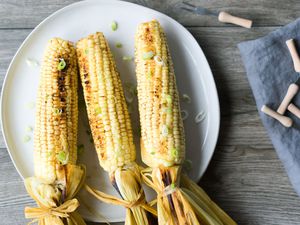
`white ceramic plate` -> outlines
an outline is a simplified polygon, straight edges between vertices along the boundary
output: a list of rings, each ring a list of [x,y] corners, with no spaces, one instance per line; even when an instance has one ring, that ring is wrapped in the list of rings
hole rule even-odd
[[[109,41],[111,48],[114,53],[121,76],[123,82],[135,82],[134,63],[122,61],[122,56],[128,55],[133,56],[134,50],[134,36],[137,25],[142,22],[154,19],[159,20],[167,35],[168,41],[175,67],[179,92],[188,94],[192,98],[192,103],[181,103],[181,108],[189,111],[189,116],[185,123],[187,154],[187,158],[192,160],[193,166],[189,174],[196,182],[202,176],[214,152],[219,130],[220,116],[217,92],[211,71],[203,52],[194,38],[182,25],[162,13],[137,5],[121,1],[97,0],[91,0],[73,4],[58,11],[44,20],[41,24],[36,27],[23,43],[17,52],[10,65],[5,79],[2,91],[1,111],[2,127],[8,150],[16,168],[22,177],[33,176],[33,151],[32,134],[25,131],[27,126],[34,126],[34,109],[30,109],[25,105],[35,101],[39,77],[39,67],[31,67],[27,65],[26,59],[34,59],[40,62],[47,40],[53,37],[61,37],[75,42],[93,32],[102,31]],[[81,109],[79,129],[79,143],[85,145],[85,150],[79,161],[87,165],[87,183],[109,193],[116,194],[109,182],[107,175],[98,165],[93,147],[86,132],[88,125],[85,113]],[[79,196],[83,202],[80,211],[86,219],[101,222],[106,221],[115,222],[124,220],[124,211],[121,207],[117,207],[100,203],[83,191]],[[136,131],[138,124],[136,119],[137,111],[137,105],[133,110],[133,126]],[[199,123],[195,123],[194,118],[200,112],[204,112],[205,118]],[[119,26],[118,30],[113,32],[110,26],[112,21],[117,21]],[[31,136],[31,141],[24,143],[23,138],[25,134]],[[123,48],[118,49],[114,46],[117,41],[123,43]],[[88,210],[85,203],[89,203]]]

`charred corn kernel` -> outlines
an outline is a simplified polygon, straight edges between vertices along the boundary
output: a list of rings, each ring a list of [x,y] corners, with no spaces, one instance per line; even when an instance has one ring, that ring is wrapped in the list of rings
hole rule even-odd
[[[179,100],[172,61],[168,48],[165,35],[161,27],[157,21],[152,21],[139,25],[135,38],[135,56],[139,107],[141,128],[142,148],[142,157],[144,162],[150,167],[171,166],[183,163],[185,154],[185,146],[184,133],[179,104]]]
[[[111,173],[119,167],[129,164],[135,160],[135,147],[133,141],[133,137],[131,124],[121,83],[120,77],[107,42],[102,33],[97,33],[90,35],[86,38],[80,40],[77,44],[77,51],[80,74],[88,115],[93,137],[99,160],[101,165],[106,171]]]
[[[78,121],[77,90],[78,81],[77,74],[77,65],[76,52],[72,43],[58,38],[53,38],[48,42],[41,67],[41,76],[38,89],[38,94],[36,104],[36,119],[34,133],[34,159],[35,175],[50,183],[62,177],[62,173],[61,166],[70,163],[75,164],[77,156],[77,125]]]

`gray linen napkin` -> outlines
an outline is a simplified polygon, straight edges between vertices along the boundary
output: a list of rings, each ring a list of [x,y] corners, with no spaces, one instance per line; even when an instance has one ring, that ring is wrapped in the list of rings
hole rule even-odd
[[[300,54],[300,19],[299,19],[271,33],[264,37],[254,40],[243,42],[238,45],[246,69],[247,75],[256,103],[261,119],[276,150],[276,151],[284,166],[292,184],[300,197],[300,119],[287,112],[286,115],[290,117],[294,122],[293,127],[289,128],[285,128],[276,120],[266,115],[260,111],[261,107],[265,104],[276,111],[282,100],[290,84],[297,81],[300,75],[294,71],[293,63],[288,49],[285,42],[289,39],[294,38]],[[298,93],[292,101],[300,109],[300,93]]]

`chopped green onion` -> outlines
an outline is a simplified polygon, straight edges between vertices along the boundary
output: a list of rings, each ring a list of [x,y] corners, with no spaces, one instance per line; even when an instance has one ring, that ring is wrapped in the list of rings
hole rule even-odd
[[[117,42],[116,45],[117,48],[122,48],[123,45],[121,44],[123,43]]]
[[[175,183],[171,183],[171,185],[170,185],[173,190],[176,186],[175,185]]]
[[[29,58],[25,60],[27,61],[26,62],[28,66],[33,67],[38,67],[39,66],[39,62],[36,60]]]
[[[84,52],[86,53],[84,54],[87,54],[89,53],[89,50],[87,49],[86,48]]]
[[[62,57],[59,61],[58,67],[56,68],[60,71],[62,70],[66,67],[66,63],[64,59]]]
[[[33,109],[35,106],[35,102],[28,102],[26,105],[27,108],[29,109]]]
[[[161,132],[163,137],[167,137],[169,132],[168,126],[166,125],[162,125],[162,131]]]
[[[52,154],[51,150],[50,153],[49,151],[47,155],[49,158]]]
[[[164,62],[160,56],[156,55],[155,57],[154,55],[154,59],[157,64],[162,66],[163,64],[164,66]]]
[[[154,155],[156,153],[154,152],[150,152],[151,155]]]
[[[25,130],[27,131],[25,132],[32,132],[33,131],[33,127],[31,126],[27,126]]]
[[[171,104],[172,102],[172,97],[170,95],[166,95],[165,98],[168,104]]]
[[[178,150],[176,148],[172,148],[171,151],[171,155],[175,158],[179,157],[178,156]]]
[[[189,114],[187,110],[181,110],[181,114],[182,120],[186,120],[188,118]]]
[[[84,152],[84,146],[85,145],[81,144],[77,146],[77,154],[80,155]]]
[[[172,108],[170,107],[166,108],[164,110],[165,113],[170,114],[172,113]]]
[[[60,115],[62,113],[62,109],[54,108],[53,111],[54,115]]]
[[[132,61],[133,58],[130,56],[123,56],[123,61]]]
[[[114,20],[111,24],[111,27],[112,31],[116,31],[118,28],[118,23],[115,21]]]
[[[23,142],[26,143],[30,141],[31,139],[32,138],[28,135],[25,135],[23,138]]]
[[[136,88],[135,85],[129,82],[125,82],[127,83],[124,83],[124,88],[125,98],[127,102],[127,103],[131,103],[133,102]]]
[[[204,111],[200,111],[196,116],[195,119],[195,123],[199,123],[203,121],[205,119],[206,115]]]
[[[142,56],[143,60],[148,60],[153,58],[154,54],[154,52],[151,51],[143,53],[143,58]]]
[[[56,156],[58,161],[63,165],[66,165],[68,163],[69,155],[68,153],[64,151],[60,151]]]
[[[95,111],[96,115],[101,115],[102,111],[100,107],[96,107],[98,108],[95,108]]]
[[[191,103],[191,99],[189,95],[185,94],[183,94],[182,97],[182,101],[186,103]]]

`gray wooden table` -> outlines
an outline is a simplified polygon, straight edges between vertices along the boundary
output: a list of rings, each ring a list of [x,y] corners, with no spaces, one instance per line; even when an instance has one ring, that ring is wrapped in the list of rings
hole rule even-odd
[[[221,106],[221,127],[219,141],[212,161],[200,183],[213,199],[235,219],[240,224],[281,225],[294,224],[300,224],[300,201],[289,183],[287,176],[260,121],[236,44],[244,40],[252,39],[262,36],[275,29],[296,19],[299,14],[300,6],[299,0],[199,0],[190,1],[212,9],[223,9],[242,17],[254,19],[254,27],[250,30],[222,24],[210,17],[198,16],[174,9],[174,4],[180,0],[131,0],[137,3],[160,11],[174,18],[186,27],[195,37],[204,51],[212,68],[219,94]],[[0,81],[1,85],[10,61],[21,43],[36,25],[53,12],[77,0],[0,0]],[[24,190],[22,181],[14,167],[6,149],[2,136],[0,134],[0,224],[11,225],[24,224],[29,221],[24,219],[23,210],[25,205],[34,203]]]

